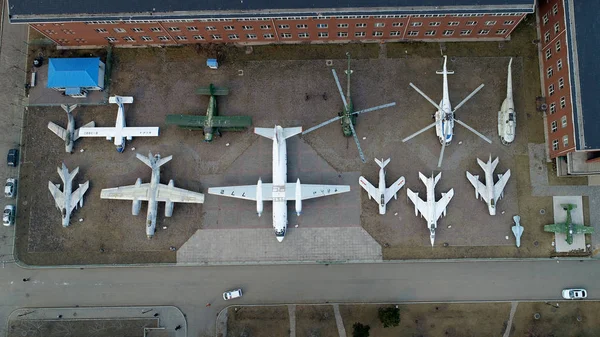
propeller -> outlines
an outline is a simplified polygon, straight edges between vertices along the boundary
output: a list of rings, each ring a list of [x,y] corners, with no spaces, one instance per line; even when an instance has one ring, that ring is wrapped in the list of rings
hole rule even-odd
[[[366,160],[362,151],[358,138],[356,134],[355,129],[351,120],[349,124],[352,132],[352,134],[358,149],[359,155],[363,163],[366,163]]]
[[[477,88],[457,105],[455,107],[453,111],[453,113],[457,110],[463,105],[479,91],[484,87],[484,84],[482,84]]]
[[[492,141],[465,123],[457,119],[454,119],[454,122],[455,121],[475,134],[480,137],[487,142],[491,144],[492,142]]]
[[[405,142],[411,139],[424,132],[433,127],[437,124],[437,121],[433,123],[422,129],[407,137],[402,140],[402,142]]]

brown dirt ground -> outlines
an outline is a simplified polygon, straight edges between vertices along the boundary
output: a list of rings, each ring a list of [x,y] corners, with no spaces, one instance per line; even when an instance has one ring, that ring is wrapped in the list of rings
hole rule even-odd
[[[86,336],[109,337],[119,336],[138,337],[145,336],[144,331],[144,327],[158,327],[158,319],[135,319],[113,320],[96,320],[90,319],[82,320],[68,319],[64,318],[60,320],[15,320],[8,323],[9,328],[6,337],[27,337],[50,336]]]
[[[311,306],[296,306],[296,337],[322,337],[337,336],[338,332],[333,307],[329,305],[315,305]]]
[[[289,336],[289,316],[287,306],[266,306],[262,307],[246,306],[240,307],[228,307],[227,336],[269,337]]]
[[[524,336],[535,337],[558,336],[570,336],[591,337],[600,336],[600,326],[598,323],[600,319],[600,302],[570,302],[562,301],[560,302],[552,302],[548,304],[539,302],[531,303],[519,303],[518,307],[513,320],[513,327],[511,331],[511,336]],[[539,313],[541,317],[539,320],[534,319],[534,313]],[[555,307],[557,303],[560,304],[558,308]],[[577,321],[579,317],[582,321]]]

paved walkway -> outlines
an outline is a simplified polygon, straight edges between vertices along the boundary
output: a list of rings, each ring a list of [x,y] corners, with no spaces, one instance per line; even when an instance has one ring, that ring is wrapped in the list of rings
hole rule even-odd
[[[337,329],[338,329],[339,337],[347,337],[342,317],[339,310],[339,304],[333,304],[333,307],[336,321]]]
[[[503,337],[509,337],[512,329],[512,322],[518,306],[518,302],[511,302],[511,309],[508,322],[506,328],[505,333],[504,331]]]
[[[288,305],[289,320],[290,330],[290,336],[288,337],[296,337],[296,305]]]
[[[244,263],[295,262],[382,261],[382,248],[362,227],[330,227],[328,228],[291,228],[282,243],[277,242],[272,229],[223,229],[199,230],[177,251],[177,264],[221,264]]]

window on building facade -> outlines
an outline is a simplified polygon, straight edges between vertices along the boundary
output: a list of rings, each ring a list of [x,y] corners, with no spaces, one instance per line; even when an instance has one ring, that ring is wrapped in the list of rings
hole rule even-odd
[[[337,27],[340,28],[348,28],[349,26],[349,24],[347,23],[340,23],[342,24],[337,24]]]
[[[551,78],[553,75],[553,67],[551,66],[547,68],[547,78]]]
[[[231,40],[235,40],[239,39],[239,35],[237,34],[228,34],[228,38]]]
[[[413,27],[418,27],[422,26],[422,22],[412,22],[411,25]]]
[[[409,31],[408,34],[408,36],[418,36],[418,31]]]
[[[429,26],[440,26],[441,24],[441,22],[429,22]]]
[[[444,30],[443,35],[446,36],[450,36],[454,34],[454,30]]]
[[[552,141],[552,147],[554,151],[558,150],[559,148],[559,143],[557,139],[556,139]]]
[[[136,40],[132,37],[130,36],[127,36],[123,37],[123,40],[129,42],[133,42]]]
[[[281,36],[283,38],[292,38],[292,34],[288,33],[282,33]]]
[[[107,37],[105,38],[109,41],[107,42],[117,42],[117,38],[111,37]]]
[[[548,92],[549,96],[552,96],[554,94],[555,88],[554,89],[554,84],[550,84],[548,87]]]
[[[564,78],[562,77],[560,78],[559,78],[558,82],[559,90],[564,88]]]
[[[235,30],[235,27],[231,25],[226,25],[228,26],[223,26],[223,29],[226,30]]]
[[[244,30],[252,30],[254,29],[253,26],[249,25],[243,25],[242,28]]]
[[[561,127],[563,128],[567,127],[567,116],[562,116],[561,119]]]
[[[544,25],[548,24],[549,20],[548,14],[545,14],[543,17],[543,25]]]
[[[297,27],[297,29],[307,29],[308,27],[308,25],[306,24],[299,24],[295,27]]]
[[[562,96],[560,99],[560,105],[561,109],[564,109],[566,106],[566,100],[565,96]]]
[[[564,135],[563,138],[563,146],[566,147],[568,146],[568,135]]]
[[[467,21],[466,25],[469,26],[473,26],[477,25],[477,21]]]
[[[491,26],[496,25],[497,21],[486,21],[485,24],[487,26]]]
[[[249,39],[257,39],[257,35],[255,34],[246,34],[246,38]]]
[[[269,33],[267,34],[263,34],[263,38],[266,39],[273,39],[274,37],[274,35]]]
[[[436,32],[435,30],[430,30],[426,31],[424,35],[427,36],[433,36],[437,33]]]
[[[321,38],[327,38],[328,36],[328,32],[318,32],[318,37]]]
[[[513,20],[508,20],[504,21],[503,25],[512,25],[516,22]]]
[[[551,133],[553,133],[557,131],[557,121],[552,121],[551,124]]]
[[[557,70],[560,71],[563,67],[562,59],[558,59],[557,62]]]
[[[160,27],[151,27],[150,30],[152,32],[160,32],[162,31]]]
[[[113,28],[113,30],[117,33],[125,33],[126,31],[125,29],[121,28]]]
[[[453,22],[448,22],[448,26],[457,26],[461,23],[460,22],[456,21],[451,21]]]
[[[547,43],[550,41],[550,33],[548,30],[544,35],[544,42]]]
[[[303,32],[304,33],[299,33],[298,36],[300,38],[309,38],[309,33]]]
[[[261,24],[260,29],[264,30],[271,29],[271,26],[269,25],[262,25]]]
[[[558,13],[558,4],[554,4],[552,8],[553,15],[557,15]]]
[[[217,34],[212,34],[211,36],[212,40],[220,40],[222,39],[221,35]]]
[[[368,25],[365,23],[356,23],[355,27],[358,28],[364,28]]]
[[[559,22],[556,22],[554,25],[554,32],[557,33],[560,31],[560,26]]]
[[[401,34],[401,32],[399,31],[391,31],[390,34],[390,36],[400,36]]]
[[[185,28],[189,31],[198,31],[198,27],[194,26],[188,26]]]
[[[365,37],[366,35],[366,33],[364,32],[355,32],[355,37]]]
[[[212,26],[207,26],[205,27],[206,31],[215,31],[216,29],[216,27]]]
[[[324,23],[320,23],[315,26],[319,29],[324,29],[328,28],[328,24]]]
[[[186,41],[187,39],[187,37],[185,36],[176,36],[176,40],[181,41]]]
[[[143,32],[143,30],[144,29],[135,27],[131,29],[133,30],[131,31],[136,32]]]
[[[394,22],[393,24],[392,22],[392,27],[401,27],[405,24],[402,22]]]
[[[478,31],[478,35],[487,35],[489,34],[489,30],[487,29],[482,29]]]
[[[348,37],[348,32],[338,32],[337,35],[339,37]]]
[[[561,49],[561,41],[559,40],[557,40],[555,44],[555,48],[556,52],[559,52]]]
[[[290,27],[289,25],[285,24],[283,25],[279,25],[278,28],[281,29],[289,29]]]
[[[169,27],[168,30],[172,32],[179,32],[180,30],[180,28],[178,27]]]
[[[499,29],[496,31],[496,35],[502,35],[506,34],[508,30],[506,29]]]
[[[551,49],[547,49],[545,53],[545,57],[547,61],[548,60],[552,57],[552,53]]]
[[[555,103],[551,103],[550,106],[550,114],[554,114],[556,111],[556,105]]]
[[[194,35],[193,38],[195,40],[205,40],[205,38],[203,36],[199,35]]]
[[[375,23],[374,27],[379,28],[381,28],[385,26],[385,23]]]
[[[108,33],[107,29],[102,28],[98,28],[94,30],[98,33]]]
[[[464,36],[469,35],[472,33],[472,30],[461,30],[460,35]]]
[[[161,41],[168,41],[169,39],[169,37],[167,36],[158,36],[158,39]]]
[[[143,36],[140,38],[144,41],[152,41],[152,38],[149,36]]]

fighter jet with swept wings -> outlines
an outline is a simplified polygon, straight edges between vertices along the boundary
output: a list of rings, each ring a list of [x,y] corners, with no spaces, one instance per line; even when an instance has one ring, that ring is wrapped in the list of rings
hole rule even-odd
[[[141,201],[148,201],[148,207],[146,225],[146,234],[149,239],[153,237],[155,233],[158,202],[165,202],[165,217],[171,217],[174,209],[174,203],[204,203],[204,194],[174,187],[174,182],[171,178],[168,185],[160,184],[160,167],[171,160],[172,155],[162,159],[158,153],[154,157],[150,152],[147,158],[139,153],[135,156],[145,164],[152,169],[151,183],[142,183],[140,178],[137,179],[135,185],[124,186],[113,188],[102,189],[101,194],[101,199],[132,200],[132,215],[138,215],[141,207]]]
[[[273,140],[272,183],[265,183],[259,178],[257,185],[218,187],[209,188],[207,193],[215,195],[257,201],[257,213],[260,218],[263,211],[263,201],[273,201],[273,225],[277,241],[282,242],[286,233],[288,221],[287,216],[287,200],[294,200],[296,213],[300,216],[302,208],[302,200],[315,198],[338,194],[350,191],[350,186],[344,185],[323,185],[301,184],[299,179],[294,183],[287,183],[287,156],[286,139],[302,132],[302,127],[284,128],[278,125],[273,128],[255,128],[255,133],[259,135]]]
[[[566,233],[566,241],[570,246],[573,242],[573,234],[594,234],[594,227],[591,227],[583,225],[573,224],[571,215],[571,211],[577,206],[573,204],[562,204],[561,207],[566,211],[567,215],[566,221],[563,223],[552,224],[543,226],[545,232]]]
[[[419,172],[419,177],[426,187],[427,200],[425,201],[420,198],[417,193],[409,189],[407,191],[408,198],[412,201],[415,206],[415,216],[420,212],[422,217],[426,219],[428,227],[430,231],[430,240],[432,247],[434,246],[435,236],[435,232],[437,225],[437,221],[442,215],[446,216],[446,209],[454,194],[453,188],[446,193],[442,193],[442,198],[436,202],[435,199],[435,187],[441,177],[441,172],[435,177],[428,178]]]
[[[442,164],[445,147],[452,143],[454,122],[456,122],[477,135],[487,142],[491,144],[492,141],[465,123],[455,118],[454,113],[480,90],[485,86],[482,84],[471,93],[453,109],[452,109],[449,97],[448,82],[447,75],[455,73],[447,70],[447,56],[444,56],[443,70],[435,72],[439,74],[443,75],[443,95],[442,99],[438,105],[430,98],[412,83],[409,85],[414,89],[422,96],[430,102],[437,110],[434,115],[435,122],[426,127],[403,139],[402,141],[405,142],[435,126],[436,128],[436,134],[442,146],[438,163],[439,168]]]
[[[376,188],[361,175],[359,179],[359,183],[368,193],[369,199],[373,198],[379,204],[379,214],[384,215],[386,212],[386,205],[391,199],[393,196],[397,200],[397,192],[405,185],[405,180],[403,176],[401,177],[388,188],[385,187],[385,172],[384,168],[390,161],[389,157],[385,162],[383,159],[381,161],[375,158],[375,162],[380,166],[378,187]]]
[[[479,181],[479,175],[473,175],[467,171],[466,176],[475,189],[475,196],[477,200],[480,196],[487,203],[490,216],[496,214],[496,207],[497,201],[503,197],[504,193],[503,191],[511,174],[510,169],[503,174],[498,174],[498,182],[494,183],[493,173],[499,162],[499,158],[498,157],[492,162],[490,153],[489,161],[485,163],[477,157],[478,165],[484,170],[485,176],[485,185]]]
[[[83,184],[79,184],[79,188],[72,192],[72,182],[79,171],[79,166],[69,174],[68,167],[63,163],[61,168],[57,168],[57,171],[64,185],[63,191],[60,191],[60,184],[54,184],[49,180],[48,187],[53,198],[54,198],[56,207],[61,211],[62,219],[62,227],[68,227],[69,225],[71,212],[78,207],[83,207],[83,197],[89,186],[89,180]]]
[[[213,138],[213,134],[221,135],[220,131],[242,131],[253,124],[251,116],[228,116],[218,115],[216,96],[227,95],[230,91],[226,88],[215,87],[212,83],[207,87],[202,87],[197,89],[197,94],[206,95],[210,95],[206,116],[190,115],[177,114],[167,115],[166,120],[166,124],[174,124],[182,128],[194,130],[203,130],[205,142],[211,142]]]
[[[125,119],[124,108],[124,103],[133,103],[133,97],[113,96],[109,98],[109,102],[119,105],[115,127],[92,127],[94,128],[84,127],[80,128],[79,137],[106,137],[107,140],[114,138],[114,143],[118,152],[123,152],[126,144],[126,139],[130,140],[134,137],[140,137],[159,136],[159,127],[127,127]]]
[[[67,129],[63,128],[52,122],[48,122],[48,128],[59,137],[64,140],[65,144],[65,149],[67,153],[72,153],[73,151],[74,142],[80,137],[79,135],[80,129],[75,129],[75,124],[72,112],[78,105],[61,105],[62,109],[67,113],[68,122],[67,123]],[[85,128],[92,128],[95,126],[95,122],[93,121],[82,126]]]

